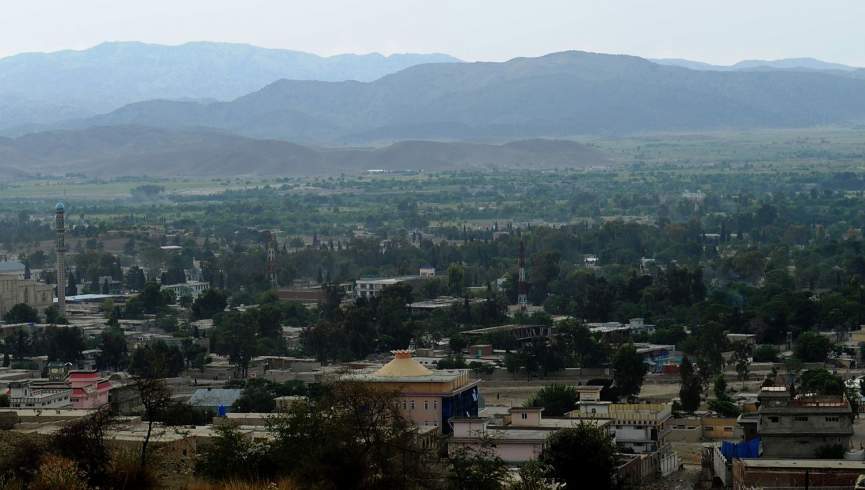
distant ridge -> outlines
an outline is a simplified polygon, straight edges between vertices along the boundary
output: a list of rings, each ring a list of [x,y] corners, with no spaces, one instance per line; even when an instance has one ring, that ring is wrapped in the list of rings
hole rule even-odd
[[[827,62],[813,58],[791,58],[775,60],[745,60],[732,65],[717,65],[684,59],[671,58],[669,59],[651,59],[656,63],[671,66],[677,66],[695,70],[716,71],[730,71],[771,69],[782,70],[798,70],[835,71],[851,72],[862,69],[838,63]]]
[[[325,57],[297,51],[263,48],[242,44],[199,42],[170,46],[130,42],[109,42],[81,51],[68,50],[49,53],[26,53],[0,59],[0,117],[0,128],[52,122],[72,117],[106,112],[130,103],[153,99],[206,99],[229,100],[259,89],[279,79],[334,81],[352,80],[369,81],[414,65],[424,63],[457,62],[456,58],[442,54],[395,54],[387,57],[376,53],[363,55],[348,54]],[[9,109],[4,112],[3,99],[14,98],[21,100],[14,113]],[[39,109],[39,107],[67,107],[67,112],[55,113]],[[37,110],[29,118],[25,103],[29,101]]]
[[[112,126],[69,131],[54,131],[30,134],[16,138],[0,138],[0,181],[29,174],[61,175],[71,173],[104,176],[234,176],[245,175],[278,176],[331,175],[343,172],[354,173],[371,169],[433,171],[490,168],[563,168],[605,165],[608,161],[604,154],[587,146],[570,141],[542,140],[517,141],[501,145],[453,142],[405,141],[379,148],[319,149],[281,141],[252,139],[228,134],[197,130],[168,130],[129,126]]]

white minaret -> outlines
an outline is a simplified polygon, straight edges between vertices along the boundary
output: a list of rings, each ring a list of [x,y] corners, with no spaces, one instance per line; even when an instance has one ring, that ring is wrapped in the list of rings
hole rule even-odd
[[[528,303],[527,296],[528,288],[526,280],[525,263],[525,250],[524,243],[521,239],[519,248],[518,271],[518,302],[519,310],[524,313],[527,311]]]
[[[57,262],[57,294],[58,300],[57,305],[60,316],[65,317],[66,313],[65,286],[66,288],[65,271],[65,209],[64,204],[61,202],[56,205],[55,212],[56,248]]]

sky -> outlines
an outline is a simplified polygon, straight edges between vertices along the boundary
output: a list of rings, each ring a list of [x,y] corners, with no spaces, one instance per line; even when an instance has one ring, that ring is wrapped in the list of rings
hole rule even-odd
[[[223,41],[306,51],[324,55],[347,53],[444,52],[468,61],[483,60],[498,61],[571,49],[659,58],[683,58],[719,64],[731,64],[744,59],[774,59],[792,57],[810,57],[865,67],[865,0],[302,0],[1,0],[0,5],[0,57],[22,52],[84,49],[106,41],[140,41],[164,44],[179,44],[191,41]]]

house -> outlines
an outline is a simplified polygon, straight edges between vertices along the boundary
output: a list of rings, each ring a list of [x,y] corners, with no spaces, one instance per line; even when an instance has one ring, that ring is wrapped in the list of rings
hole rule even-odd
[[[242,389],[210,388],[202,388],[194,391],[188,403],[189,405],[197,408],[208,409],[218,413],[220,409],[230,410],[232,405],[241,397]]]
[[[839,446],[846,449],[853,434],[852,413],[848,400],[840,396],[824,396],[802,395],[792,398],[785,387],[763,387],[759,396],[760,404],[758,414],[759,418],[758,433],[762,442],[763,458],[818,458],[822,449]]]
[[[436,276],[436,268],[432,266],[424,266],[419,268],[419,276],[422,278],[432,278]]]
[[[472,379],[470,370],[465,369],[445,370],[432,370],[422,365],[412,357],[411,350],[395,350],[393,360],[376,370],[364,369],[358,372],[342,375],[341,379],[366,383],[378,388],[398,393],[398,401],[402,415],[419,427],[439,427],[444,433],[449,433],[451,429],[449,422],[453,417],[477,417],[479,406],[479,394],[478,387],[480,380]]]
[[[672,404],[666,403],[643,404],[637,403],[615,403],[603,401],[580,401],[579,409],[569,412],[567,416],[584,420],[610,420],[611,431],[614,435],[619,448],[639,453],[654,452],[664,445],[667,437],[671,430]]]
[[[493,443],[492,449],[499,458],[508,463],[523,463],[539,458],[549,436],[560,429],[576,427],[585,422],[600,427],[608,427],[611,423],[607,420],[580,420],[572,418],[546,419],[542,417],[542,408],[509,408],[509,416],[502,425],[494,425],[489,418],[473,417],[456,417],[451,420],[453,435],[448,444],[448,454],[453,454],[463,448],[479,449],[488,441]]]

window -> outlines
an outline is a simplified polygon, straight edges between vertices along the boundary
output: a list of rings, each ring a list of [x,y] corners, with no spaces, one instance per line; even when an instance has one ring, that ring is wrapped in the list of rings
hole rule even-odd
[[[794,421],[799,422],[806,422],[808,421],[808,417],[806,416],[795,416],[794,419]]]
[[[413,410],[415,409],[415,402],[416,401],[412,400],[410,402],[410,409]]]
[[[826,422],[834,422],[836,423],[840,421],[840,418],[836,416],[828,416],[824,418]]]
[[[434,399],[433,404],[434,409],[438,409],[438,402],[439,401],[435,400]]]
[[[527,420],[527,418],[528,418],[526,413],[522,413],[521,416],[521,417],[523,420]]]
[[[724,427],[724,432],[733,432],[733,428],[728,426],[729,427]]]
[[[430,401],[426,400],[424,402],[424,410],[429,410],[429,402]]]
[[[768,416],[769,422],[774,423],[778,423],[779,421],[779,417],[775,416],[770,416],[769,418]]]
[[[407,404],[405,400],[403,400],[402,405],[403,410],[405,410],[407,408]]]

